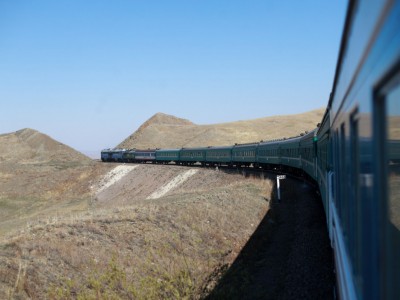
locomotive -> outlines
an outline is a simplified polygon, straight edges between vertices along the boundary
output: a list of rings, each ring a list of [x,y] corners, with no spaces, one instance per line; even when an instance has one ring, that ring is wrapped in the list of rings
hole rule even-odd
[[[185,165],[228,166],[283,170],[290,173],[302,173],[317,183],[325,211],[331,244],[334,250],[337,279],[338,295],[341,299],[400,299],[400,0],[383,0],[379,1],[349,1],[348,8],[334,80],[326,111],[320,124],[314,130],[292,138],[220,147],[207,147],[172,149],[151,149],[143,150],[107,149],[102,151],[100,158],[104,161],[170,163]]]

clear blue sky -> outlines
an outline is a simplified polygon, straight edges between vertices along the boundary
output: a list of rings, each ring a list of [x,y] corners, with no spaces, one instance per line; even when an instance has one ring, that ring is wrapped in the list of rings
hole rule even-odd
[[[274,115],[298,113],[326,106],[332,85],[347,4],[345,0],[308,0],[298,1],[262,0],[258,1],[214,0],[145,0],[59,0],[13,1],[0,0],[0,133],[12,132],[27,127],[38,130],[80,151],[95,151],[118,144],[155,113],[162,112],[191,120],[200,125],[250,119]]]

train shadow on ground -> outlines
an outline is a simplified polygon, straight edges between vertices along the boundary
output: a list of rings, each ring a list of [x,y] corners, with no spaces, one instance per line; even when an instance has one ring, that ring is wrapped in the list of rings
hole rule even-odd
[[[313,187],[301,180],[290,178],[281,183],[281,202],[277,198],[276,174],[265,173],[260,176],[272,179],[274,184],[269,200],[270,208],[251,237],[228,269],[218,270],[222,276],[206,299],[321,299],[332,299],[334,283],[333,264],[333,253],[330,246],[323,208],[321,200]],[[243,176],[255,176],[247,174]]]

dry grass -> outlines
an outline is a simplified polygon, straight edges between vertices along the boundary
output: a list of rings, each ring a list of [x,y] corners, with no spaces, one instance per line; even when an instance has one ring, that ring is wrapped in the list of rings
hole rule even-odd
[[[161,299],[197,299],[213,288],[215,281],[238,254],[268,209],[272,186],[270,181],[202,169],[178,187],[170,191],[162,198],[145,200],[150,194],[187,168],[173,166],[139,166],[116,184],[97,194],[92,189],[115,164],[96,164],[67,147],[36,131],[25,130],[0,137],[0,299],[77,299]],[[285,116],[224,124],[197,126],[188,121],[160,115],[143,125],[136,134],[126,140],[125,147],[168,147],[221,145],[253,141],[297,134],[301,131],[313,129],[322,116],[323,110],[297,116]]]
[[[6,174],[0,178],[0,238],[5,235],[29,222],[42,219],[51,216],[64,215],[73,212],[84,211],[88,209],[91,198],[91,183],[101,177],[111,167],[106,165],[77,165],[74,163],[70,165],[66,163],[57,165],[45,164],[30,165],[18,164],[0,163],[0,174]]]
[[[162,115],[162,117],[157,114],[144,123],[138,130],[122,142],[118,147],[127,148],[172,148],[206,146],[213,146],[232,145],[236,143],[243,143],[254,142],[279,138],[295,136],[305,131],[314,129],[321,120],[325,110],[322,109],[312,111],[295,115],[279,116],[269,117],[251,120],[209,125],[196,125],[188,121],[171,116]]]
[[[164,197],[155,200],[139,201],[134,205],[109,208],[100,208],[85,213],[46,219],[32,224],[0,246],[0,298],[24,297],[39,298],[47,297],[61,299],[82,297],[87,299],[114,298],[158,299],[162,298],[189,299],[198,298],[213,287],[213,281],[208,280],[210,276],[234,259],[268,209],[268,198],[272,189],[269,181],[212,171],[202,170],[204,176],[210,171],[217,180],[215,185],[209,184],[207,189],[200,184],[197,189],[188,190],[184,187]],[[232,179],[230,183],[225,182],[230,175]]]

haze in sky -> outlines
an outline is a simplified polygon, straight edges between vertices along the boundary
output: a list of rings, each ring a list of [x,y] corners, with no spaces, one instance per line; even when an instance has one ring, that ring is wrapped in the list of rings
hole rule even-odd
[[[188,119],[197,124],[208,124],[250,119],[276,115],[299,113],[326,106],[332,86],[347,5],[347,1],[309,0],[299,1],[261,0],[244,1],[232,0],[170,0],[111,0],[10,1],[0,0],[0,134],[11,132],[28,127],[38,130],[84,153],[98,152],[103,148],[114,147],[154,114],[161,112]]]

